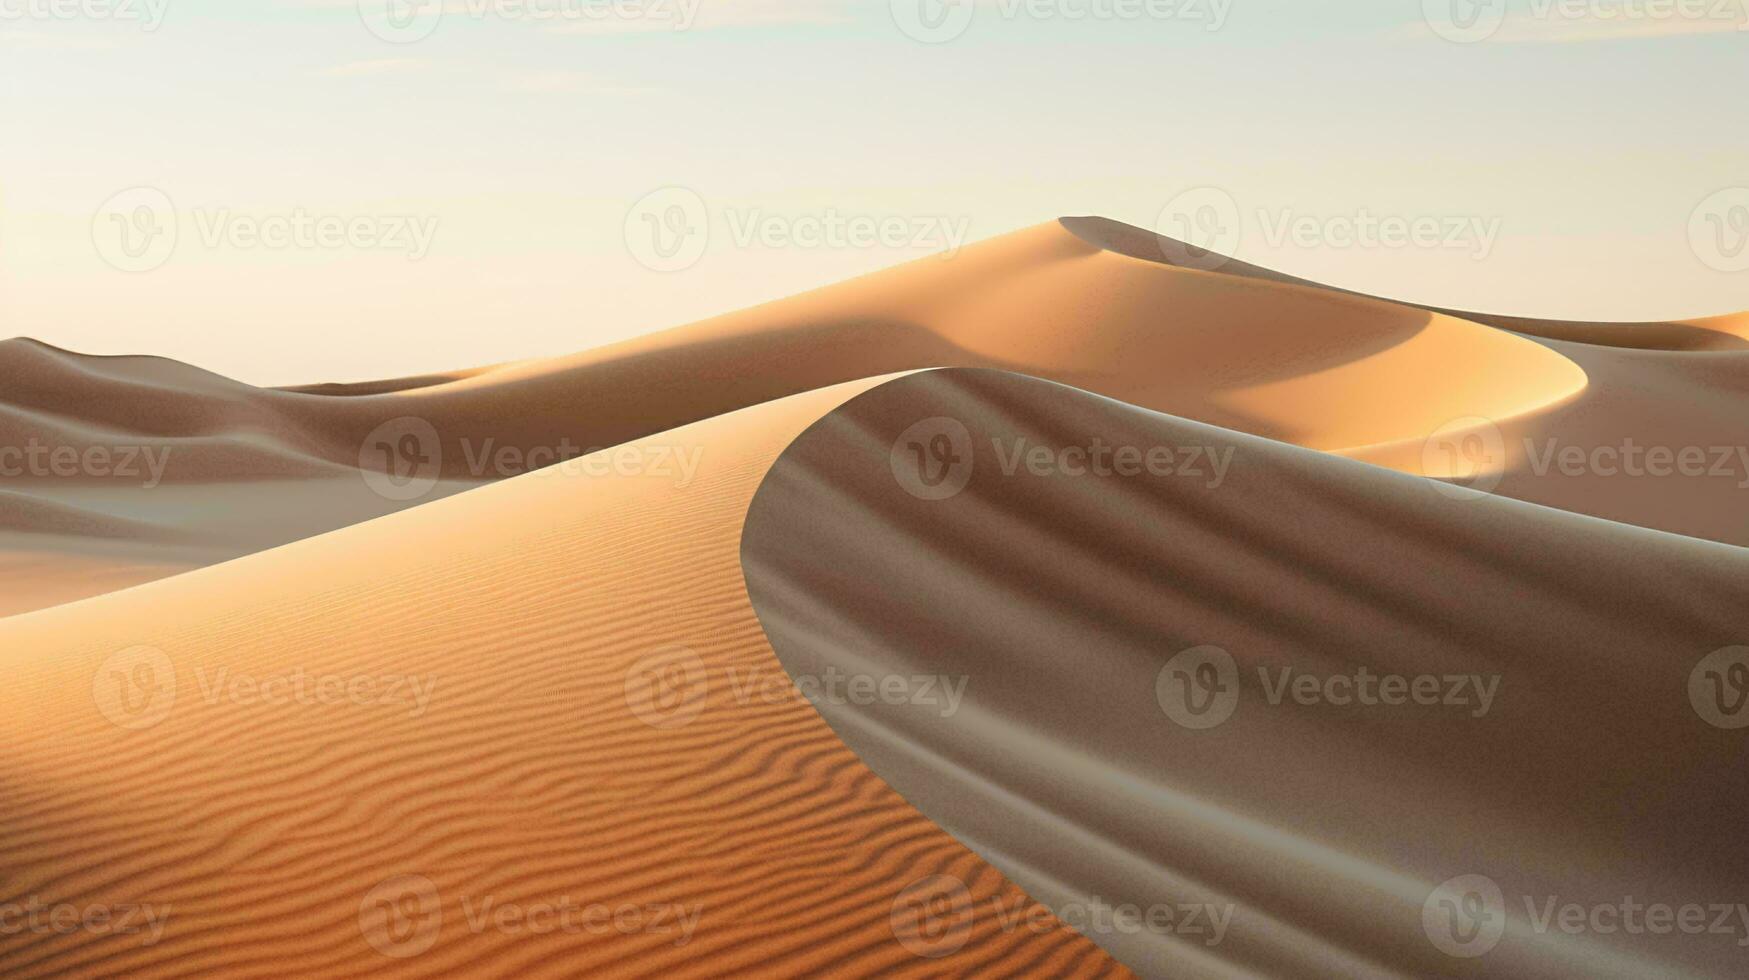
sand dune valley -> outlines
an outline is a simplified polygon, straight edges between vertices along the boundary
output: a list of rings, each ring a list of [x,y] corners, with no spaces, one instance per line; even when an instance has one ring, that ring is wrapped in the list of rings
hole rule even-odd
[[[88,356],[23,338],[0,343],[0,695],[0,972],[7,976],[546,976],[1743,977],[1749,968],[1749,313],[1636,324],[1552,321],[1424,307],[1308,282],[1096,217],[1076,216],[663,333],[568,356],[369,383],[262,389],[157,356]]]

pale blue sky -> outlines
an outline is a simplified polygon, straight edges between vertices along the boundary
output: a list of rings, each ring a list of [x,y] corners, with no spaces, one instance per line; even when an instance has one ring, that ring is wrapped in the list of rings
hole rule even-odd
[[[1326,282],[1433,303],[1536,315],[1618,318],[1703,314],[1749,308],[1749,276],[1727,254],[1697,255],[1690,227],[1710,228],[1695,208],[1711,196],[1717,233],[1735,243],[1738,195],[1749,205],[1749,16],[1743,0],[1705,0],[1667,17],[1633,17],[1645,0],[1517,1],[1484,39],[1460,44],[1428,26],[1444,0],[1224,0],[1218,31],[1214,0],[1155,17],[1065,19],[1074,10],[1143,0],[976,0],[963,35],[932,45],[905,35],[886,0],[702,0],[690,30],[667,29],[662,8],[635,19],[544,21],[452,0],[428,38],[389,44],[349,0],[134,0],[130,13],[164,15],[156,30],[116,17],[44,15],[45,0],[0,0],[0,329],[87,351],[163,353],[262,384],[397,374],[568,352],[766,300],[929,253],[927,248],[738,243],[733,230],[752,216],[902,218],[921,227],[962,227],[973,240],[1071,213],[1098,213],[1146,226],[1190,188],[1218,187],[1238,208],[1241,257]],[[681,271],[654,272],[627,243],[627,215],[650,190],[687,187],[705,204],[711,230],[701,258]],[[1454,247],[1367,247],[1281,237],[1288,220],[1362,215],[1459,221],[1474,232]],[[176,209],[176,250],[146,272],[117,268],[101,239],[116,227],[105,202],[135,186],[159,191]],[[388,240],[271,249],[228,234],[233,218],[281,219],[297,213],[358,220]],[[394,232],[401,217],[434,229],[417,259]]]

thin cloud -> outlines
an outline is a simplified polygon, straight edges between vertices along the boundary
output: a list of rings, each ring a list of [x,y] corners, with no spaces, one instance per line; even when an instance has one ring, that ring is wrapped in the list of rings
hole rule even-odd
[[[1540,17],[1530,13],[1516,13],[1508,17],[1492,40],[1504,43],[1574,43],[1749,32],[1749,17],[1740,10],[1732,17],[1674,17],[1628,19],[1624,17],[1606,18],[1595,16],[1568,18],[1552,14]]]
[[[587,73],[568,70],[516,71],[499,82],[499,90],[506,93],[524,95],[627,94],[644,90],[603,81]]]
[[[424,62],[418,59],[404,58],[386,58],[354,61],[327,67],[317,70],[316,74],[326,77],[353,77],[385,74],[415,70],[424,66]]]

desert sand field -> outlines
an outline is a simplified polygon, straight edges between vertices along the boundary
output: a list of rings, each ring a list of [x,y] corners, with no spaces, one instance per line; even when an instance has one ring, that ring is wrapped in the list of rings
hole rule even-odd
[[[1094,218],[1068,218],[776,302],[578,355],[363,384],[260,389],[159,357],[89,357],[23,339],[0,343],[0,474],[0,724],[11,750],[0,778],[0,970],[7,975],[444,976],[1742,976],[1741,934],[1574,938],[1535,916],[1536,899],[1732,906],[1749,883],[1741,826],[1749,637],[1749,314],[1634,324],[1541,321],[1430,308],[1327,288]],[[1365,707],[1276,677],[1434,679],[1438,697]],[[1489,949],[1435,928],[1445,902],[1468,911],[1478,875],[1500,892]],[[1087,467],[1126,446],[1143,470]],[[1189,706],[1190,677],[1217,699]]]

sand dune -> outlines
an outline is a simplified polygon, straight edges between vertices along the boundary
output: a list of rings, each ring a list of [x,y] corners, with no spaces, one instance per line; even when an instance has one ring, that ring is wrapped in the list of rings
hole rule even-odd
[[[820,711],[864,761],[923,811],[1055,910],[1128,902],[1145,909],[1208,909],[1195,928],[1092,929],[1086,933],[1143,976],[1612,977],[1742,976],[1744,928],[1701,935],[1569,935],[1537,925],[1525,902],[1594,907],[1630,902],[1737,910],[1749,869],[1739,816],[1749,800],[1740,733],[1708,724],[1691,697],[1703,656],[1749,639],[1749,551],[1498,498],[1456,499],[1413,477],[1151,412],[1039,381],[994,372],[944,371],[910,376],[860,395],[803,434],[775,465],[752,505],[742,546],[749,593],[778,656],[797,679],[838,675],[959,682],[964,699],[821,699]],[[1447,880],[1481,874],[1501,890],[1505,932],[1478,958],[1447,956],[1424,917]],[[1130,478],[1057,468],[1059,449],[1094,445],[1168,451],[1179,472]],[[1357,686],[1323,686],[1364,670],[1377,678],[1435,678],[1436,702],[1355,704]],[[1173,671],[1205,665],[1224,692],[1197,713]],[[1315,683],[1311,699],[1269,700],[1284,670]],[[1004,461],[1038,446],[1051,460],[1005,472]]]
[[[126,534],[20,539],[21,527],[0,531],[0,549],[74,553],[86,564],[107,554],[141,580],[227,559],[372,518],[576,455],[784,396],[883,373],[939,366],[995,367],[1056,380],[1138,405],[1420,473],[1426,436],[1453,419],[1478,417],[1504,424],[1572,402],[1587,390],[1587,370],[1566,352],[1468,319],[1306,285],[1171,267],[1088,233],[1085,218],[1031,228],[966,248],[951,260],[932,258],[666,333],[566,357],[373,383],[261,390],[163,359],[90,357],[22,341],[0,345],[0,444],[139,453],[145,458],[126,475],[31,471],[0,477],[0,489],[76,506],[120,522],[175,527],[185,539],[177,549],[155,549]],[[1655,508],[1633,501],[1605,508],[1613,518],[1660,526]],[[86,579],[70,573],[56,596],[77,599]],[[0,613],[31,608],[16,591],[0,603]],[[394,474],[394,491],[380,493],[365,476]],[[246,496],[248,521],[225,518]]]
[[[737,556],[742,514],[769,462],[805,426],[870,381],[771,404],[667,434],[709,450],[693,485],[550,470],[242,560],[0,624],[8,683],[0,692],[0,724],[10,748],[0,803],[8,897],[75,909],[148,906],[168,916],[157,939],[110,930],[0,933],[0,967],[9,977],[61,974],[684,976],[990,972],[1086,976],[1123,973],[1099,950],[1043,913],[1009,929],[988,910],[1033,908],[1015,887],[919,815],[857,761],[788,685],[746,603]],[[919,899],[912,884],[944,874],[963,880],[982,913],[972,921],[906,932]],[[593,908],[640,910],[624,929],[582,917]],[[568,900],[581,909],[566,932],[551,910]]]

